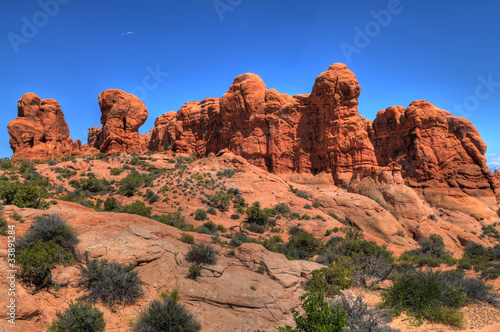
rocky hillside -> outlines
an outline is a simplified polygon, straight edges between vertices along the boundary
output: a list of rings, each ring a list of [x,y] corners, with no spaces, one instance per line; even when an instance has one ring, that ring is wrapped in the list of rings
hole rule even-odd
[[[300,296],[309,291],[309,280],[318,280],[318,270],[333,272],[336,266],[352,277],[353,289],[343,291],[348,296],[362,295],[369,307],[374,309],[404,269],[465,270],[465,277],[477,279],[463,283],[474,288],[448,317],[425,317],[418,328],[411,325],[415,317],[409,310],[388,324],[403,331],[453,331],[452,324],[468,330],[496,329],[500,311],[490,291],[477,295],[485,281],[497,288],[500,271],[500,209],[500,175],[491,173],[485,165],[486,146],[472,124],[424,101],[415,101],[407,107],[394,106],[379,112],[374,122],[361,117],[357,109],[360,86],[354,74],[344,64],[335,64],[316,78],[311,94],[291,96],[268,89],[256,74],[239,75],[224,96],[186,104],[178,111],[159,116],[150,134],[142,135],[137,131],[149,116],[146,106],[137,98],[120,90],[106,90],[99,95],[102,127],[90,128],[88,145],[73,142],[59,103],[26,93],[18,102],[18,117],[8,124],[13,160],[0,160],[0,199],[4,203],[0,227],[15,226],[16,237],[27,236],[40,218],[57,215],[72,227],[78,242],[69,251],[74,260],[51,267],[49,282],[39,289],[26,280],[26,260],[21,259],[16,295],[18,306],[16,329],[20,331],[43,331],[69,303],[87,293],[78,282],[87,264],[94,259],[132,265],[142,283],[143,295],[134,302],[112,307],[100,300],[93,304],[103,312],[107,331],[132,331],[148,303],[176,290],[182,303],[206,331],[275,331],[279,326],[295,325],[291,309],[301,309]],[[207,244],[215,250],[216,263],[194,266],[188,259],[189,251]],[[9,251],[1,249],[0,262],[6,271]],[[2,319],[0,331],[13,327]],[[325,289],[339,282],[326,279]],[[0,305],[5,308],[9,299],[1,296]],[[0,292],[8,293],[8,285],[2,282]],[[453,286],[464,291],[466,286]]]

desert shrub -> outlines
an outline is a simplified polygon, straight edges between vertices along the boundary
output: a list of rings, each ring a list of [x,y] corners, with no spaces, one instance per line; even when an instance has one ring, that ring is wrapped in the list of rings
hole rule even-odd
[[[206,211],[208,214],[215,215],[217,214],[216,210],[212,207],[209,207]]]
[[[428,271],[418,271],[414,273],[407,272],[396,275],[391,286],[387,291],[382,293],[382,297],[386,306],[391,307],[398,316],[404,309],[408,315],[414,317],[417,323],[421,323],[423,318],[433,321],[455,326],[462,326],[464,321],[463,314],[458,311],[458,308],[466,303],[468,296],[462,284],[463,277],[448,273]]]
[[[218,229],[217,225],[211,222],[205,222],[203,225],[196,228],[195,229],[196,232],[204,234],[213,235],[217,235],[218,233]]]
[[[233,169],[226,169],[222,171],[218,171],[216,175],[219,176],[224,176],[228,178],[230,178],[237,172]]]
[[[16,182],[2,181],[0,184],[0,197],[5,205],[16,205],[17,207],[24,208],[47,209],[50,205],[41,198],[41,193],[37,187],[33,185],[25,183]]]
[[[299,214],[295,212],[291,212],[288,216],[288,218],[293,220],[294,219],[300,219],[300,214]]]
[[[151,217],[152,207],[147,207],[144,202],[138,200],[133,203],[122,207],[121,207],[119,211],[123,213],[134,214],[146,217]]]
[[[8,234],[8,224],[6,220],[0,217],[0,235],[5,236],[9,235]]]
[[[188,278],[195,280],[201,275],[201,270],[202,272],[203,268],[202,264],[194,263],[189,267],[189,271]]]
[[[106,324],[103,317],[103,312],[88,303],[78,302],[77,303],[69,302],[69,308],[62,313],[57,311],[56,315],[56,320],[48,327],[48,332],[65,332],[69,331],[74,332],[99,332],[104,331]]]
[[[342,266],[338,265],[331,264],[330,266],[312,271],[311,278],[307,281],[306,290],[314,292],[324,292],[325,295],[330,296],[337,295],[341,290],[350,288],[353,281],[352,276],[352,271]]]
[[[275,205],[274,209],[278,214],[285,215],[289,213],[290,213],[290,209],[288,205],[285,203],[279,203]]]
[[[387,251],[386,246],[380,246],[372,241],[356,240],[333,237],[329,239],[327,251],[320,254],[316,260],[319,263],[327,265],[333,263],[343,266],[347,268],[352,268],[353,274],[354,284],[362,286],[371,286],[389,277],[394,267],[394,258],[391,252]]]
[[[296,225],[289,227],[288,233],[291,235],[295,235],[301,232],[305,232],[305,230]]]
[[[82,300],[89,301],[94,303],[100,300],[104,304],[112,307],[116,304],[133,304],[143,295],[142,282],[138,277],[138,273],[134,270],[135,266],[132,264],[127,265],[116,263],[109,263],[105,258],[99,261],[94,259],[87,263],[87,266],[82,268],[80,279],[78,281],[78,286],[84,288],[88,293],[82,297]]]
[[[205,210],[201,209],[197,209],[195,212],[195,220],[203,221],[207,220],[207,212]]]
[[[436,234],[431,234],[430,238],[423,238],[418,241],[420,248],[409,251],[402,254],[399,259],[404,262],[409,262],[418,266],[422,266],[427,265],[433,267],[437,267],[442,263],[446,263],[452,265],[456,263],[456,259],[449,255],[445,248],[444,242],[442,237]]]
[[[120,175],[122,171],[118,168],[111,168],[110,170],[110,174],[114,176]]]
[[[219,253],[219,251],[210,245],[207,245],[203,243],[198,244],[200,245],[193,245],[188,252],[184,258],[189,262],[201,264],[213,265],[217,264],[217,256]]]
[[[345,235],[345,238],[349,240],[363,240],[364,236],[363,231],[359,229],[354,227],[346,226],[347,227],[342,227],[341,230]]]
[[[35,243],[26,243],[16,258],[17,262],[20,266],[20,276],[23,281],[34,286],[38,289],[44,288],[50,286],[52,279],[51,271],[55,266],[57,264],[65,264],[73,262],[73,257],[69,252],[59,245],[52,241],[46,242],[39,241]]]
[[[289,259],[297,259],[306,260],[319,253],[320,253],[323,247],[321,240],[314,237],[313,234],[303,231],[291,236],[286,244],[276,244],[272,250],[283,254]]]
[[[310,198],[309,197],[309,196],[306,192],[299,190],[295,188],[291,185],[290,184],[290,189],[293,193],[299,197],[306,199]]]
[[[213,207],[218,209],[221,211],[226,211],[229,209],[230,203],[231,200],[229,195],[226,193],[222,191],[218,191],[213,194],[214,195],[209,195],[208,200],[209,198],[209,204]]]
[[[74,252],[74,247],[78,242],[73,228],[63,219],[58,215],[54,214],[50,215],[43,215],[36,218],[26,232],[23,237],[21,237],[16,245],[18,251],[21,251],[27,245],[36,243],[40,241],[43,242],[49,242],[51,241],[70,252]]]
[[[133,329],[136,332],[150,332],[173,331],[177,331],[196,332],[201,330],[201,325],[186,309],[183,305],[179,304],[176,300],[169,297],[162,300],[155,300],[148,305],[141,313],[139,318]]]
[[[180,239],[181,241],[181,242],[190,244],[194,244],[195,243],[194,238],[194,237],[188,234],[184,234],[186,233],[182,234]]]
[[[155,219],[160,222],[168,225],[172,226],[181,230],[187,230],[193,227],[188,223],[187,223],[185,218],[179,211],[172,213],[167,213],[169,214],[159,216],[154,218]]]
[[[141,186],[145,184],[145,177],[141,174],[137,172],[133,172],[129,174],[119,182],[119,193],[121,193],[129,197],[133,196],[137,189],[141,187]]]
[[[229,217],[234,220],[240,219],[240,215],[238,214],[233,214]]]
[[[349,300],[344,296],[342,296],[333,303],[340,306],[346,311],[347,317],[347,324],[343,331],[353,331],[388,332],[395,332],[400,330],[393,329],[382,322],[382,318],[376,310],[370,309],[368,307],[363,301],[362,297],[358,296],[355,300]]]
[[[473,269],[477,271],[480,271],[483,277],[492,279],[500,277],[500,245],[496,245],[493,247],[486,248],[480,244],[470,241],[469,241],[464,249],[464,254],[458,263],[458,267],[464,269]]]
[[[0,158],[0,169],[4,170],[8,170],[12,168],[12,161],[8,158]]]
[[[308,203],[306,204],[305,204],[303,208],[306,209],[312,209],[312,206]]]
[[[80,179],[80,185],[82,189],[83,190],[91,192],[91,193],[100,194],[108,192],[110,189],[109,183],[107,180],[103,179],[98,179],[94,176],[92,175],[85,178]]]
[[[307,292],[300,298],[303,302],[302,307],[304,313],[302,314],[294,309],[291,310],[296,324],[295,328],[289,326],[281,327],[277,330],[280,332],[341,332],[347,324],[347,312],[341,305],[337,304],[332,305],[327,302],[321,292]]]
[[[256,224],[260,226],[266,226],[269,220],[269,216],[265,211],[260,208],[260,202],[254,202],[251,207],[247,208],[246,212],[247,218],[247,222],[251,224]]]
[[[236,247],[240,246],[243,243],[251,242],[253,240],[245,234],[244,233],[238,232],[239,233],[235,233],[229,244],[229,246]]]
[[[118,208],[118,203],[115,197],[110,196],[105,200],[104,205],[104,210],[107,211],[112,211]]]

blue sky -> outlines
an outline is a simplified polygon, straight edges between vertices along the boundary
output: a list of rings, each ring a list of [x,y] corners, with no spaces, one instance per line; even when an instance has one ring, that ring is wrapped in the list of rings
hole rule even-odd
[[[310,93],[315,77],[336,62],[345,62],[357,76],[362,88],[359,107],[360,113],[372,121],[379,110],[395,105],[407,106],[414,100],[425,99],[446,110],[469,119],[478,129],[488,146],[487,158],[490,166],[500,166],[500,143],[498,135],[500,96],[500,1],[488,0],[474,3],[463,1],[402,0],[308,1],[284,0],[198,0],[186,1],[154,0],[134,1],[128,0],[53,0],[27,1],[3,1],[0,13],[0,61],[2,88],[0,92],[0,121],[4,129],[0,131],[0,156],[11,156],[6,127],[8,122],[17,116],[17,100],[26,92],[34,92],[42,98],[54,98],[61,104],[73,138],[86,142],[88,127],[100,126],[100,111],[97,102],[98,94],[105,89],[116,88],[137,94],[149,108],[149,118],[139,132],[148,132],[159,115],[172,110],[177,111],[185,102],[223,96],[237,75],[250,71],[261,76],[269,87],[288,94]]]

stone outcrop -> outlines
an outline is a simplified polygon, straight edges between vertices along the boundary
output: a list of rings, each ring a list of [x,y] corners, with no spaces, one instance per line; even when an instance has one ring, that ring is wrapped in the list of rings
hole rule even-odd
[[[494,204],[500,195],[500,181],[487,169],[485,156],[486,146],[476,129],[468,120],[454,116],[425,101],[415,101],[407,108],[396,106],[380,111],[375,121],[369,121],[359,115],[357,106],[361,88],[355,76],[344,64],[333,64],[328,70],[317,77],[311,94],[290,96],[272,89],[268,90],[259,76],[252,74],[239,75],[222,98],[209,98],[199,102],[191,102],[184,105],[177,113],[171,112],[158,117],[151,133],[149,150],[162,151],[172,148],[175,152],[188,153],[203,156],[226,149],[249,160],[253,164],[274,173],[303,172],[315,174],[322,172],[330,172],[337,184],[357,191],[360,183],[366,178],[377,182],[379,178],[390,177],[402,178],[401,182],[415,188],[438,188],[442,194],[445,188],[449,195],[463,194],[477,196],[487,196],[488,205]]]
[[[35,93],[27,93],[22,96],[18,103],[18,117],[8,123],[8,130],[10,137],[9,142],[13,152],[13,158],[34,159],[44,159],[61,155],[73,155],[82,153],[80,150],[81,140],[74,142],[70,136],[70,132],[59,103],[53,99],[40,99]]]
[[[373,147],[368,135],[369,122],[358,114],[357,106],[360,89],[359,84],[354,74],[344,64],[335,64],[317,78],[311,95],[288,96],[273,89],[268,90],[259,76],[252,74],[244,74],[237,77],[228,91],[221,99],[211,98],[198,102],[187,103],[176,113],[172,112],[159,117],[151,133],[150,150],[162,151],[170,147],[178,152],[193,153],[200,156],[226,149],[244,157],[252,163],[274,173],[297,172],[310,172],[314,174],[324,171],[330,172],[340,179],[360,168],[367,170],[378,164]]]
[[[121,152],[136,152],[143,153],[147,151],[148,139],[148,135],[140,135],[138,130],[147,119],[148,115],[148,110],[141,100],[133,95],[120,90],[113,89],[104,91],[100,94],[98,99],[102,114],[101,119],[102,127],[93,127],[89,129],[88,142],[89,146],[96,148],[102,152],[108,153]]]

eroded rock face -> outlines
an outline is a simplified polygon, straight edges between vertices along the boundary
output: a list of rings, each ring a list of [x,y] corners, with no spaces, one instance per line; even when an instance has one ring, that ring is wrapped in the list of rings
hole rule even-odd
[[[141,100],[133,95],[117,89],[104,90],[99,96],[99,103],[102,113],[101,120],[102,128],[98,127],[93,127],[89,129],[88,142],[89,146],[96,148],[105,153],[124,152],[136,152],[143,153],[147,151],[147,147],[148,135],[140,135],[138,130],[147,119],[148,115],[148,110]]]
[[[18,103],[18,117],[8,123],[8,130],[10,137],[9,142],[14,154],[12,158],[35,159],[44,159],[61,155],[73,155],[82,153],[80,149],[81,140],[74,142],[70,136],[70,132],[59,103],[53,99],[40,99],[35,93],[25,93]]]
[[[393,177],[414,188],[434,188],[447,189],[450,196],[463,195],[479,196],[488,205],[494,205],[500,194],[500,181],[487,169],[485,155],[486,145],[473,125],[466,119],[455,117],[425,101],[415,101],[407,108],[396,106],[380,111],[375,121],[369,121],[359,115],[357,107],[360,87],[355,75],[343,64],[333,64],[329,69],[317,77],[311,94],[290,96],[267,88],[262,80],[255,74],[244,74],[237,77],[230,88],[221,99],[211,98],[198,102],[187,103],[176,113],[172,112],[158,117],[151,133],[150,150],[161,151],[171,148],[175,151],[203,156],[226,149],[245,158],[255,165],[275,173],[304,172],[315,174],[329,172],[337,184],[357,192],[364,178],[368,178],[378,186],[387,172]],[[367,180],[361,189],[366,192]]]
[[[360,86],[355,76],[344,64],[335,64],[317,78],[311,95],[288,96],[273,89],[268,90],[261,78],[254,74],[244,74],[237,77],[228,91],[221,99],[210,98],[200,102],[187,103],[176,113],[171,112],[158,118],[153,129],[149,150],[162,151],[169,146],[178,152],[191,153],[201,156],[227,149],[247,159],[253,164],[275,173],[294,172],[310,172],[314,174],[325,171],[335,174],[340,179],[349,178],[355,168],[369,168],[376,165],[376,158],[367,130],[370,123],[359,115],[357,108]]]

